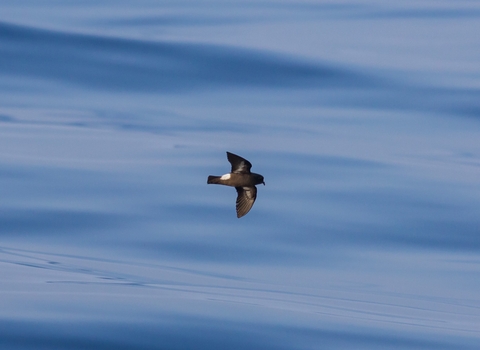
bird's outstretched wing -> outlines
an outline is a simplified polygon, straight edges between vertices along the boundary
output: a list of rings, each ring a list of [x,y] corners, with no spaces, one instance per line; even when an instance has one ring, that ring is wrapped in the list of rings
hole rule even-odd
[[[239,156],[229,152],[227,152],[227,158],[230,163],[231,163],[232,167],[231,172],[233,173],[237,173],[250,174],[250,170],[252,166],[252,164],[247,160]]]
[[[257,191],[256,187],[255,186],[251,187],[236,187],[236,189],[238,194],[236,202],[236,206],[237,218],[239,218],[245,215],[249,212],[253,205],[256,199]]]

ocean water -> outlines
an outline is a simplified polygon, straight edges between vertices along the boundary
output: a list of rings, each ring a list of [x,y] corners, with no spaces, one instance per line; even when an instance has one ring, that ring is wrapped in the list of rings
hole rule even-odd
[[[0,9],[0,349],[480,349],[480,3],[473,1],[215,1],[66,1],[1,0]],[[257,201],[249,214],[239,220],[235,216],[235,189],[205,184],[207,176],[229,172],[225,150],[244,156],[253,164],[252,170],[265,176],[266,186],[259,186]]]

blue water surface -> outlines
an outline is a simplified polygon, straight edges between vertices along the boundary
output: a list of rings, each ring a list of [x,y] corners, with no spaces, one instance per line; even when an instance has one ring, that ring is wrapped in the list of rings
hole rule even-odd
[[[475,2],[403,1],[388,3],[371,0],[351,2],[303,1],[60,1],[2,0],[0,10],[0,349],[479,349],[480,338],[480,5]],[[225,150],[244,156],[253,164],[252,170],[265,176],[266,186],[259,186],[257,201],[248,216],[235,218],[235,189],[205,184],[208,175],[222,175],[230,170]]]

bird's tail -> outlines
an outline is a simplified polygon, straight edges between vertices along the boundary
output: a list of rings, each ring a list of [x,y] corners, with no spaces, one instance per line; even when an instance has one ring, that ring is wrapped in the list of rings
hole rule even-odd
[[[207,184],[219,184],[220,182],[220,176],[214,176],[210,175],[207,180]]]

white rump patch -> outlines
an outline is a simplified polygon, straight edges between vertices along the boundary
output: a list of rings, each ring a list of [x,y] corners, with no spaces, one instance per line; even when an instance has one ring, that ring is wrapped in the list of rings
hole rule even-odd
[[[231,175],[232,174],[227,174],[223,175],[219,178],[222,180],[226,180],[230,179]]]

